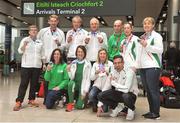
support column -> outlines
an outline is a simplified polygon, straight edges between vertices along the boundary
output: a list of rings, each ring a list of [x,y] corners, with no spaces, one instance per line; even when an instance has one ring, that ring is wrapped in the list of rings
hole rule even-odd
[[[39,30],[43,28],[44,28],[44,22],[45,18],[43,17],[38,17],[36,20],[36,24]]]
[[[163,38],[163,47],[166,51],[168,44],[167,39],[167,35],[164,31],[164,24],[163,23],[159,23],[156,29],[162,36]]]
[[[11,58],[11,39],[12,35],[11,37],[12,33],[12,26],[8,24],[6,24],[5,27],[5,64],[8,64],[10,62]]]
[[[161,32],[162,30],[163,32],[164,25],[161,23],[159,23],[157,29],[157,31]]]
[[[176,23],[174,23],[174,16],[177,16],[178,15],[179,1],[180,0],[169,0],[168,3],[168,7],[169,5],[168,10],[168,21],[167,25],[168,29],[167,27],[168,33],[168,41],[175,41],[175,42],[178,48],[179,46],[179,35],[178,24]]]

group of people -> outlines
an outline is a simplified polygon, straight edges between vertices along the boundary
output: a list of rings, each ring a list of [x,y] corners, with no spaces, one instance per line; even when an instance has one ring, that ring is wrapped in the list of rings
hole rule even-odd
[[[22,39],[18,51],[22,54],[21,69],[21,80],[15,105],[13,110],[18,112],[21,108],[29,82],[30,82],[29,100],[28,105],[38,107],[39,105],[35,100],[35,91],[38,81],[41,68],[45,71],[44,80],[45,78],[45,93],[44,104],[48,110],[55,107],[57,102],[64,96],[67,98],[66,111],[72,111],[74,108],[79,109],[84,109],[87,103],[92,106],[93,112],[97,112],[97,116],[101,116],[102,112],[107,112],[112,109],[111,117],[115,117],[118,116],[119,112],[126,110],[126,120],[134,120],[135,103],[138,93],[138,89],[136,75],[136,71],[139,70],[144,87],[147,92],[147,96],[149,104],[149,112],[143,115],[145,118],[156,119],[160,117],[160,109],[159,90],[158,86],[161,64],[161,57],[163,50],[162,36],[154,31],[155,22],[152,17],[146,17],[143,21],[143,26],[145,33],[140,37],[133,35],[133,27],[131,23],[124,23],[120,20],[116,20],[114,23],[114,32],[107,41],[106,33],[100,31],[98,19],[93,17],[90,21],[90,31],[88,32],[81,27],[82,21],[81,16],[74,16],[72,19],[72,29],[67,32],[66,37],[63,31],[57,27],[59,20],[57,15],[50,15],[48,22],[50,26],[39,31],[35,25],[29,26],[29,36]],[[67,63],[64,62],[64,57],[63,52],[67,51]]]

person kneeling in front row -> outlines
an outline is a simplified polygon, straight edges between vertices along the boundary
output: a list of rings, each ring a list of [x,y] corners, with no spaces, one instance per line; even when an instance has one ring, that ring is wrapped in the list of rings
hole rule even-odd
[[[130,68],[126,70],[124,68],[124,61],[122,56],[118,55],[113,58],[114,68],[114,69],[110,75],[109,76],[109,86],[111,89],[99,93],[98,98],[101,103],[98,103],[98,109],[97,116],[100,116],[100,113],[103,112],[102,108],[102,104],[110,106],[113,109],[111,114],[110,115],[111,117],[115,117],[117,116],[119,112],[123,110],[124,106],[128,107],[128,113],[126,117],[127,120],[133,120],[134,118],[135,104],[138,92],[138,88],[136,79],[134,79],[134,77],[135,71],[134,71],[131,69]]]
[[[44,77],[46,81],[49,81],[48,88],[48,92],[46,97],[46,101],[45,104],[47,109],[51,109],[54,108],[56,101],[60,100],[64,94],[65,95],[67,92],[67,88],[69,80],[68,71],[67,73],[66,66],[67,66],[63,61],[63,59],[62,54],[60,49],[54,49],[51,56],[51,62],[48,64],[46,72]]]

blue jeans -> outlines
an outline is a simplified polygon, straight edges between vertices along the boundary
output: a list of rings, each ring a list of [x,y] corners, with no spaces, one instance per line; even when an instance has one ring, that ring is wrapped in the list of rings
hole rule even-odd
[[[140,69],[140,74],[143,85],[147,93],[147,96],[149,105],[149,109],[151,113],[159,114],[160,110],[160,94],[159,85],[160,69],[158,68],[146,68],[144,69]]]
[[[89,98],[90,104],[91,102],[93,106],[97,107],[98,102],[98,98],[97,97],[100,92],[103,92],[95,86],[92,86],[92,87],[89,94]],[[105,113],[106,112],[108,111],[108,106],[107,105],[103,105],[103,109]]]
[[[89,96],[89,100],[93,105],[93,106],[97,105],[98,102],[97,95],[102,91],[95,86],[93,86],[90,91]]]
[[[67,94],[66,93],[66,90],[57,90],[59,91],[53,90],[49,90],[47,94],[46,100],[45,104],[47,109],[52,109],[56,101],[61,99],[63,95]]]

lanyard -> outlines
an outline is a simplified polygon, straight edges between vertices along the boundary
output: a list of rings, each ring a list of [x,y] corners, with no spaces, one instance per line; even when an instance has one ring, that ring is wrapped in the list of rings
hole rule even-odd
[[[56,35],[56,28],[55,30],[51,30],[51,34],[54,35]]]
[[[127,48],[129,44],[130,43],[133,36],[132,33],[128,39],[125,39],[124,43],[123,44],[123,54],[125,55]],[[133,61],[133,59],[130,53],[127,55],[129,55],[132,61]]]
[[[81,28],[76,29],[78,30],[73,29],[70,31],[70,35],[73,36],[79,34],[80,34]]]
[[[118,36],[116,37],[118,37],[117,40],[115,35],[114,33],[114,37],[116,45],[118,45],[120,41],[121,34]]]
[[[139,37],[145,40],[149,39],[151,36],[151,32],[147,32],[149,33],[145,33],[141,36]]]
[[[149,33],[145,33],[141,36],[139,37],[145,40],[148,40],[151,36],[151,32],[147,32]],[[153,59],[150,54],[150,53],[146,51],[147,54],[152,61]]]
[[[126,47],[124,48],[127,48],[129,44],[129,41],[130,43],[133,36],[132,33],[128,39],[125,39],[124,43],[122,44]]]
[[[97,32],[91,32],[92,35],[95,36],[99,33]]]

